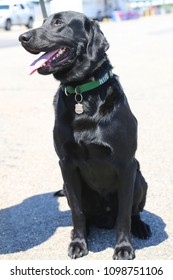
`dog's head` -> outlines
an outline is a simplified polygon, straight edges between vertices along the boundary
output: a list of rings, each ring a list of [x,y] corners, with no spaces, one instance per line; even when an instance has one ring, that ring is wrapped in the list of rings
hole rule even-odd
[[[20,35],[19,40],[24,48],[29,52],[33,54],[38,54],[41,52],[45,52],[42,56],[32,63],[30,74],[36,71],[41,74],[45,75],[50,74],[54,74],[55,77],[61,81],[69,82],[70,81],[82,80],[88,73],[92,73],[92,71],[97,65],[100,60],[102,60],[105,55],[106,50],[109,48],[109,44],[101,31],[97,22],[90,20],[84,15],[81,13],[69,11],[66,12],[62,12],[52,15],[46,19],[41,27],[31,30]]]

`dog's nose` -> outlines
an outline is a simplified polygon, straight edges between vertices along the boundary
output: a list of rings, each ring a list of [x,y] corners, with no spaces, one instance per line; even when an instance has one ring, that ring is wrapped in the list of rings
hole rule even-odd
[[[22,42],[26,43],[29,42],[32,36],[30,32],[26,32],[22,34],[19,36],[19,40],[22,44]]]

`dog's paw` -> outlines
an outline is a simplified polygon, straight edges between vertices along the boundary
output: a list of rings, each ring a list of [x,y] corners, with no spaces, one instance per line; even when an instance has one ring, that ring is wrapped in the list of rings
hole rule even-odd
[[[86,241],[83,239],[81,239],[77,238],[73,240],[70,244],[68,248],[68,256],[73,259],[79,258],[83,256],[88,254],[88,251]]]
[[[115,248],[114,254],[113,257],[114,260],[133,260],[135,258],[135,254],[133,248],[129,245],[131,244],[127,245],[123,244],[121,245],[122,244],[118,245]]]
[[[152,234],[150,228],[150,226],[142,221],[139,217],[137,218],[133,217],[135,218],[132,218],[131,231],[134,236],[140,239],[148,239],[150,238]]]

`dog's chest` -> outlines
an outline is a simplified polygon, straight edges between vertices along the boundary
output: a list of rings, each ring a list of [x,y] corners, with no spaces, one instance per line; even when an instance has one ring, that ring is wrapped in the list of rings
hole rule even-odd
[[[78,168],[80,171],[81,176],[85,183],[92,189],[98,192],[99,193],[104,194],[112,192],[116,190],[118,186],[117,183],[118,182],[117,178],[117,173],[114,165],[112,165],[108,159],[103,159],[103,157],[99,158],[92,157],[88,159],[84,161],[85,160],[78,161]]]
[[[80,171],[82,178],[89,187],[95,190],[100,193],[108,193],[115,190],[117,188],[116,184],[117,180],[117,173],[115,164],[112,160],[112,151],[109,145],[103,141],[102,137],[98,137],[97,128],[88,134],[86,130],[80,137],[80,142],[78,133],[74,134],[76,139],[76,143],[75,145],[76,149],[76,153],[74,155],[73,160],[75,164]]]

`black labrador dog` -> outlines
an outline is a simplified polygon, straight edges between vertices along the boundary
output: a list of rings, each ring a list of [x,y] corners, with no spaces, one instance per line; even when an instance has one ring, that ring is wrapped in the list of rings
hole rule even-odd
[[[92,224],[104,228],[113,228],[116,224],[116,245],[112,259],[131,259],[135,257],[134,250],[131,244],[131,233],[138,238],[145,239],[149,238],[151,234],[150,227],[141,220],[140,214],[145,204],[147,188],[147,184],[140,171],[139,164],[135,157],[135,153],[137,146],[137,122],[129,107],[127,99],[116,75],[112,74],[112,67],[106,53],[109,45],[98,25],[95,21],[90,20],[81,13],[68,11],[54,14],[47,18],[42,26],[20,35],[19,39],[23,47],[29,52],[33,54],[45,52],[42,56],[32,63],[30,70],[30,74],[37,70],[42,75],[52,74],[61,83],[54,100],[55,113],[54,140],[55,149],[60,160],[60,165],[64,182],[64,191],[72,212],[73,228],[71,240],[68,250],[68,254],[72,259],[84,256],[88,253],[87,244],[88,227]]]

